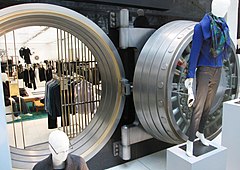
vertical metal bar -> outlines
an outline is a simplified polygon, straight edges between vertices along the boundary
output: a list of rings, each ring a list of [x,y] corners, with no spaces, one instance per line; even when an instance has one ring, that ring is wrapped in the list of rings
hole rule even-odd
[[[96,86],[97,87],[99,82],[97,81],[99,80],[97,72],[98,70],[95,58],[93,55],[94,59],[94,67],[95,81],[94,79],[95,83],[94,90],[94,96],[95,94],[94,99],[94,115],[96,113],[97,107],[97,101],[98,91],[96,90]]]
[[[15,31],[13,29],[13,33],[14,47],[14,51],[16,62],[16,66],[18,64],[18,60],[16,50],[16,42],[15,35]],[[18,77],[17,78],[17,83],[18,81]],[[18,74],[16,75],[18,76]]]
[[[24,135],[25,137],[24,133],[23,122],[21,117],[21,128],[22,132],[23,146],[25,150],[26,145],[25,144],[25,139]],[[22,113],[22,105],[20,96],[18,96],[19,98],[20,112],[21,113]],[[21,115],[22,114],[20,114],[20,115]]]
[[[60,35],[60,41],[59,38],[59,34],[61,34],[61,30],[60,32],[58,28],[57,31],[57,49],[58,55],[57,53],[58,57],[58,65],[55,67],[58,67],[58,71],[57,75],[59,78],[60,84],[60,102],[61,102],[60,104],[61,114],[62,112],[61,117],[61,121],[63,126],[63,130],[65,133],[65,126],[64,115],[63,117],[64,113],[62,105],[63,103],[62,96],[62,89],[61,91],[62,87],[61,86],[62,86],[61,82],[62,82],[61,66],[60,62],[62,62],[61,60],[60,51],[61,49],[59,48],[62,48],[62,45],[60,44],[62,40],[61,38],[63,37]]]
[[[72,128],[72,132],[71,137],[74,137],[75,126],[74,125],[74,120],[73,116],[74,116],[73,104],[74,104],[72,99],[73,95],[72,90],[73,90],[72,85],[73,81],[72,83],[74,77],[74,73],[72,68],[73,60],[73,55],[72,40],[72,35],[68,33],[68,47],[69,63],[70,74],[69,95],[69,110],[70,108],[69,117],[71,113],[72,119],[72,125],[71,123]]]
[[[25,141],[25,140],[24,125],[22,120],[21,118],[21,122],[22,136],[24,148],[24,150],[26,146]],[[15,59],[17,55],[16,54],[16,44],[15,37],[15,33],[13,30],[13,37],[14,45],[14,49]],[[18,97],[19,97],[20,112],[21,114],[22,112],[22,103],[20,93]],[[17,85],[19,82],[18,81],[18,77],[17,80]],[[30,73],[29,76],[30,78]],[[13,60],[12,61],[13,63]]]
[[[88,72],[88,65],[87,67],[88,63],[87,61],[88,55],[88,49],[86,45],[85,46],[85,67],[86,73],[85,71],[86,80],[84,84],[84,99],[85,113],[85,126],[87,126],[88,122],[88,115],[87,117],[88,113],[88,107],[86,102],[87,100],[87,92],[86,94],[87,87],[87,83],[89,79]]]
[[[13,124],[12,122],[13,128],[13,134],[15,146],[16,148],[18,145],[17,146],[16,133],[14,120],[14,115],[13,111],[12,100],[10,100],[11,104],[11,112],[12,118],[13,122],[12,120]]]
[[[89,84],[90,86],[90,90],[89,105],[89,110],[90,108],[89,115],[89,121],[88,125],[90,123],[92,119],[93,101],[93,74],[92,70],[93,66],[92,68],[93,63],[91,62],[93,62],[92,57],[92,53],[89,49],[89,72],[90,80],[91,80]]]
[[[63,116],[63,120],[66,124],[65,125],[65,133],[68,134],[68,129],[67,125],[68,123],[66,109],[66,102],[65,98],[66,99],[64,83],[65,79],[64,75],[65,59],[64,61],[65,55],[64,57],[65,52],[64,52],[65,36],[65,32],[61,30],[61,50],[62,56],[61,54],[62,69],[61,80],[62,87],[61,91],[62,89],[61,93],[63,93],[63,99],[62,106],[64,109]]]
[[[79,78],[80,80],[76,88],[77,92],[76,91],[77,95],[76,93],[78,104],[77,103],[78,107],[78,115],[79,123],[78,121],[79,125],[79,129],[80,133],[82,130],[82,126],[81,119],[80,115],[81,117],[81,111],[80,113],[81,107],[79,106],[81,106],[79,98],[80,97],[79,95],[79,91],[78,87],[79,87],[82,80],[81,81],[81,77]],[[80,40],[76,41],[78,42],[78,50],[79,64],[79,68],[78,72],[79,76],[81,76],[81,72],[82,66],[81,67],[82,59],[82,54],[80,46],[80,42],[81,44]]]
[[[76,45],[77,41],[75,40],[77,40],[75,36],[74,37],[74,59],[75,63],[74,67],[75,71],[74,69],[75,73],[75,82],[76,82],[73,87],[74,95],[73,93],[74,97],[74,99],[75,105],[74,103],[75,118],[75,122],[76,136],[79,134],[78,124],[77,117],[76,103],[77,103],[75,96],[76,96],[76,91],[77,93],[75,86],[76,88],[77,82],[78,84],[79,75],[77,73],[77,66],[78,62],[77,57],[78,59],[77,55],[78,57],[77,50],[77,43]]]
[[[100,74],[100,71],[98,67],[98,62],[96,66],[96,67],[99,73],[98,75],[97,73],[97,78],[99,81],[99,83],[97,83],[96,88],[96,95],[97,93],[96,100],[96,105],[97,109],[100,103],[99,101],[101,100],[98,98],[101,98],[101,94],[98,94],[101,92],[99,88],[100,85],[101,87],[100,80],[100,76],[99,78]]]
[[[62,69],[63,73],[62,76],[62,84],[63,90],[62,88],[63,92],[62,90],[63,94],[63,98],[64,114],[64,120],[66,123],[66,133],[68,136],[68,124],[69,122],[67,118],[67,111],[66,100],[65,85],[65,73],[66,75],[65,70],[66,55],[65,52],[66,54],[65,49],[65,31],[62,30],[62,37],[63,35],[62,42],[62,49],[63,53],[62,58]]]
[[[14,115],[13,111],[12,100],[11,101],[11,112],[13,123],[12,122],[13,126],[13,131],[15,146],[17,147],[16,133],[15,126]],[[6,58],[7,65],[7,69],[8,67],[8,56],[7,45],[6,34],[4,34],[4,38],[5,52],[7,59]],[[9,92],[10,90],[10,81],[9,83]],[[9,68],[8,70],[8,77],[9,75]],[[10,93],[11,95],[11,92]]]
[[[93,58],[93,54],[91,54],[91,64],[92,68],[91,66],[92,70],[91,68],[92,73],[92,77],[91,92],[91,119],[92,119],[94,115],[95,105],[94,107],[95,103],[95,98],[94,89],[94,85],[97,83],[95,83],[96,81],[95,80],[96,76],[95,71],[95,65],[94,67],[95,63],[95,62]]]
[[[66,73],[66,77],[65,79],[66,83],[64,83],[64,87],[65,85],[68,87],[65,87],[67,93],[66,94],[65,104],[67,108],[67,115],[69,123],[69,136],[71,136],[71,127],[70,116],[70,112],[69,114],[70,110],[68,105],[69,103],[69,99],[68,86],[68,82],[69,68],[67,67],[69,63],[69,56],[67,56],[68,52],[67,51],[67,32],[64,31],[64,43],[65,53],[65,57]]]
[[[90,107],[90,98],[88,92],[89,86],[91,82],[91,75],[90,70],[91,72],[90,67],[91,62],[90,59],[91,52],[88,48],[88,54],[87,58],[88,60],[87,64],[88,63],[87,67],[88,69],[88,73],[87,71],[88,75],[88,81],[86,85],[86,93],[87,101],[86,99],[87,103],[87,125],[89,124],[90,120],[89,115],[91,114],[90,111],[91,111],[89,105]]]
[[[82,61],[83,65],[82,63],[83,67],[83,81],[81,87],[81,91],[80,95],[82,110],[83,110],[82,117],[82,128],[85,129],[85,120],[86,122],[85,115],[85,107],[84,98],[85,100],[84,94],[81,93],[83,92],[82,87],[84,90],[84,85],[86,80],[85,71],[86,64],[85,61],[85,54],[86,56],[85,51],[86,51],[85,49],[85,45],[86,44],[82,43]]]
[[[62,59],[61,57],[62,65],[62,70],[63,72],[61,78],[62,76],[62,83],[61,81],[62,85],[63,101],[63,103],[62,103],[64,107],[64,120],[66,125],[65,127],[67,136],[68,134],[68,124],[69,122],[67,118],[67,111],[66,100],[65,85],[65,61],[66,63],[65,59],[66,55],[65,57],[65,50],[64,45],[65,47],[64,43],[65,45],[65,32],[61,30],[61,34],[63,37],[61,41],[62,47]]]

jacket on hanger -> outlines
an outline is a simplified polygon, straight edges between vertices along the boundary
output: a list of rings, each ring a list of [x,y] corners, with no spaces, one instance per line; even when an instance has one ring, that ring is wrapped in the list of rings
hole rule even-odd
[[[32,84],[35,91],[36,87],[37,89],[35,81],[35,74],[32,68],[28,69],[30,70],[26,69],[24,70],[24,74],[23,81],[25,82],[25,86],[29,88],[32,88]]]
[[[28,48],[21,47],[19,51],[20,57],[23,58],[26,64],[31,64],[30,56],[31,54],[30,49]]]
[[[39,67],[39,80],[41,81],[45,81],[46,79],[46,72],[44,68],[45,67]]]
[[[7,80],[6,82],[2,82],[3,86],[4,98],[5,106],[7,106],[11,105],[11,103],[9,99],[10,97],[9,83]]]

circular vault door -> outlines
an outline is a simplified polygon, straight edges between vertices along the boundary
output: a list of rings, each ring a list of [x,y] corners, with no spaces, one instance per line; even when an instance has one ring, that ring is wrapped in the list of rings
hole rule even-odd
[[[101,98],[98,108],[94,117],[88,126],[78,136],[71,140],[73,147],[70,152],[81,156],[88,160],[92,157],[107,143],[117,126],[121,116],[125,99],[121,90],[121,81],[124,76],[124,71],[117,51],[113,44],[104,32],[95,24],[89,19],[78,13],[63,7],[47,4],[26,4],[14,6],[0,10],[0,37],[6,33],[22,27],[33,26],[44,26],[53,27],[65,31],[74,36],[82,42],[84,43],[94,56],[98,65],[102,81]],[[17,168],[29,169],[36,163],[48,156],[49,152],[48,148],[37,150],[30,150],[18,149],[14,147],[11,147],[11,154],[13,166]]]
[[[154,137],[165,142],[176,144],[185,141],[187,138],[186,134],[188,130],[192,109],[187,107],[187,91],[184,86],[184,82],[186,78],[188,63],[191,47],[191,43],[195,22],[187,21],[174,21],[163,26],[156,31],[149,39],[142,50],[138,59],[135,71],[133,86],[134,101],[137,114],[140,121],[144,128],[148,132]],[[221,80],[209,118],[207,122],[205,135],[211,139],[216,136],[221,130],[222,114],[222,102],[235,98],[238,91],[239,79],[238,81],[239,69],[239,63],[233,46],[230,51],[230,55],[229,59],[224,61],[224,65],[222,73]]]

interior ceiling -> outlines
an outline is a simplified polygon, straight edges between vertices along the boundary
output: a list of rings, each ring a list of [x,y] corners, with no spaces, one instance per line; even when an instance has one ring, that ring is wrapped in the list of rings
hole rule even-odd
[[[14,33],[12,32],[7,33],[6,36],[6,40],[8,44],[13,44],[14,42],[13,34],[14,36],[15,34],[15,40],[16,44],[24,46],[24,45],[31,44],[45,44],[49,43],[56,42],[56,29],[43,26],[33,26],[29,27],[26,27],[15,30]],[[5,42],[5,40],[3,36],[0,39],[0,44],[4,44]]]
[[[34,26],[30,27],[26,27],[15,30],[14,33],[12,32],[7,33],[6,36],[7,48],[10,49],[14,48],[14,38],[13,33],[15,36],[16,47],[17,49],[23,46],[36,45],[40,46],[43,45],[56,42],[57,32],[56,34],[56,29],[54,28],[42,26]],[[0,49],[5,49],[5,39],[3,35],[1,38],[0,36]]]

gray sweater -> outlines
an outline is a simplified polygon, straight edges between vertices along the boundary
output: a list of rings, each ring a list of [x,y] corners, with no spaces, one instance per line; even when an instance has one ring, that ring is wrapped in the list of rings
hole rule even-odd
[[[89,170],[86,163],[83,158],[80,157],[75,155],[69,154],[66,160],[66,162],[64,170]],[[33,170],[54,170],[53,168],[52,155],[50,154],[47,158],[37,163],[33,168]]]

